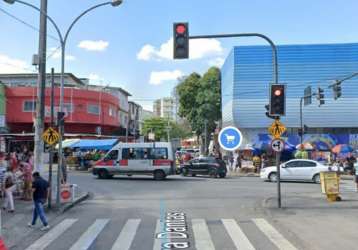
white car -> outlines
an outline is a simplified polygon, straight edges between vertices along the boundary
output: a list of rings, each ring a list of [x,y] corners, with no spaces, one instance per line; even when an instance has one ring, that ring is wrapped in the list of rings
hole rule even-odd
[[[280,165],[280,179],[286,181],[308,181],[318,183],[320,183],[320,172],[325,171],[336,171],[338,167],[332,167],[324,165],[318,162],[313,160],[301,159],[295,159],[284,163]],[[268,180],[272,182],[277,182],[277,166],[271,166],[261,169],[260,176],[261,179]],[[342,171],[344,169],[339,169]]]

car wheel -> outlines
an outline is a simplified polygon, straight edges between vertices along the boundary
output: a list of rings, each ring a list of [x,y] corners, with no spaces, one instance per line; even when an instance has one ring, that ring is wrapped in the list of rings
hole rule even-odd
[[[191,174],[192,177],[196,177],[196,174]]]
[[[182,168],[181,173],[183,176],[188,176],[188,172],[189,172],[187,168]]]
[[[277,182],[277,175],[274,171],[272,174],[271,172],[269,176],[268,177],[269,181],[272,182]]]
[[[313,177],[313,182],[319,184],[320,184],[320,175],[319,174],[315,174]]]
[[[153,175],[155,180],[162,180],[166,178],[166,176],[164,172],[165,171],[160,170],[156,170]]]
[[[226,177],[226,173],[220,173],[219,176],[221,178],[225,178]]]
[[[218,178],[217,177],[218,174],[216,169],[210,169],[209,172],[209,176],[214,178]]]
[[[109,175],[107,171],[103,169],[102,169],[98,171],[98,178],[101,179],[105,179],[109,178]]]

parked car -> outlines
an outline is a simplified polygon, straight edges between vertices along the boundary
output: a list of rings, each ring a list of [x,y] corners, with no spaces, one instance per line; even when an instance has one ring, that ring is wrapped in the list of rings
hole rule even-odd
[[[318,162],[313,160],[299,159],[294,159],[280,165],[280,179],[287,181],[309,181],[311,182],[320,183],[320,172],[325,171],[337,171],[337,167],[333,167],[324,165]],[[273,182],[277,181],[277,166],[271,166],[261,169],[260,175],[261,179],[266,180]],[[343,171],[343,168],[340,168],[340,171]]]
[[[193,176],[200,175],[208,175],[212,177],[216,177],[225,178],[226,176],[227,170],[225,162],[219,159],[217,159],[213,157],[199,157],[201,158],[197,158],[193,159],[181,166],[181,173],[184,177],[189,175]]]

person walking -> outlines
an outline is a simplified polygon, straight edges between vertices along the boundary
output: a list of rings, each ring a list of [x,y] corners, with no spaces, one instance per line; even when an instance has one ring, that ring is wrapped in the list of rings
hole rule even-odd
[[[40,230],[43,231],[48,230],[50,227],[47,220],[44,210],[44,205],[47,200],[49,188],[49,186],[48,182],[41,177],[39,173],[40,172],[34,172],[32,176],[34,180],[32,184],[33,194],[33,198],[34,206],[33,213],[32,222],[28,223],[28,226],[32,228],[36,225],[37,218],[40,217],[40,218],[42,222],[43,226]]]
[[[23,190],[22,199],[26,201],[31,201],[31,197],[32,189],[31,187],[32,183],[32,173],[33,169],[30,163],[26,162],[21,162],[20,164],[21,166],[22,176],[24,184]]]
[[[356,162],[354,165],[354,174],[355,174],[354,176],[355,178],[354,177],[356,185],[356,190],[358,193],[358,165]]]
[[[15,211],[14,205],[13,192],[14,192],[16,188],[15,181],[15,177],[12,171],[11,172],[11,167],[7,167],[7,170],[5,174],[4,179],[3,189],[5,193],[5,197],[3,206],[3,210],[8,210],[9,213],[14,213]]]

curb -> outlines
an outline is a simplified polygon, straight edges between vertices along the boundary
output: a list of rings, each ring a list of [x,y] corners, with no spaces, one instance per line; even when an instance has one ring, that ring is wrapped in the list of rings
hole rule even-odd
[[[61,213],[64,213],[72,208],[83,201],[89,198],[90,196],[90,192],[86,192],[86,193],[82,195],[76,199],[75,200],[74,202],[64,205],[62,209],[61,208]]]

